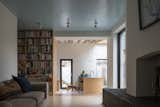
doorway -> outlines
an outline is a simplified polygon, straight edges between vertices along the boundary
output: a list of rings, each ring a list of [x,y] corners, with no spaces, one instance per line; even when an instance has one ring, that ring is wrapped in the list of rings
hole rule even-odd
[[[68,87],[66,86],[72,85],[73,81],[73,60],[71,59],[60,59],[60,82],[61,80],[60,85],[61,89],[64,89]]]

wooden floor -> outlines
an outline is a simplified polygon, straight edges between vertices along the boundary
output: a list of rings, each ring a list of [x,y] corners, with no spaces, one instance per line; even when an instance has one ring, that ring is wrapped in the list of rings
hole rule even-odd
[[[103,107],[102,104],[102,96],[100,95],[56,95],[52,97],[50,97],[52,96],[48,97],[47,103],[48,101],[48,106],[46,107]]]

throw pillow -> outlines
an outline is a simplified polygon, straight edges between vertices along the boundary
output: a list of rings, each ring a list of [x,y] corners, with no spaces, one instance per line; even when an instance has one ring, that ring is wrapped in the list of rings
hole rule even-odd
[[[18,82],[18,83],[21,87],[23,92],[28,92],[32,91],[32,87],[29,81],[24,77],[20,77],[12,76],[14,80]]]

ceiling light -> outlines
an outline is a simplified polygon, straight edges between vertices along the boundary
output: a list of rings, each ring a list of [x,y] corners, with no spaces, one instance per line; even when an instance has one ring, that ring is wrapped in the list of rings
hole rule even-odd
[[[67,18],[67,22],[66,25],[67,23],[67,28],[71,27],[70,26],[70,20],[71,19]]]
[[[42,27],[41,23],[39,22],[36,23],[38,28],[41,29]]]
[[[98,23],[96,19],[94,21],[94,28],[97,28]]]

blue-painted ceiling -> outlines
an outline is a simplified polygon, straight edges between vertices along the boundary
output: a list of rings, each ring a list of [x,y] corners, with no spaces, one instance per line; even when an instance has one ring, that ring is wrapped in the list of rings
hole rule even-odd
[[[96,30],[101,31],[109,31],[124,18],[125,18],[126,14],[126,0],[0,0],[3,4],[5,4],[18,18],[19,29],[20,28],[38,27],[40,22],[40,24],[42,28],[48,28],[53,29],[56,31],[64,31],[68,30],[73,31],[92,31]],[[70,21],[70,26],[68,29],[66,26],[67,21],[68,17]],[[97,28],[94,28],[94,21],[97,20]]]

